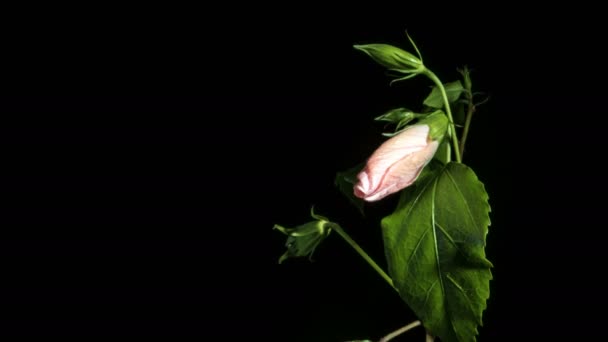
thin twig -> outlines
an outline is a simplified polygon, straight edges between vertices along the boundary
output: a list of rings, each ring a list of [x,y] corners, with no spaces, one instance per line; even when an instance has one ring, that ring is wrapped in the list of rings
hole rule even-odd
[[[387,342],[403,333],[404,333],[413,328],[421,325],[421,321],[417,320],[389,334],[382,338],[379,342]]]
[[[466,118],[462,135],[460,142],[460,149],[461,159],[463,159],[465,149],[465,145],[467,140],[469,129],[472,117],[475,111],[476,107],[473,102],[473,101],[472,97],[469,97],[467,107],[467,111]]]
[[[392,280],[384,271],[381,267],[377,265],[375,261],[350,237],[337,223],[332,228],[368,263],[388,284],[396,290]]]

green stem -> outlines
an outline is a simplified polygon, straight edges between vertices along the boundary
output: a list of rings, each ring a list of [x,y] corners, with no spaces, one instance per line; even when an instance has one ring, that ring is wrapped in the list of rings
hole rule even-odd
[[[392,280],[374,261],[342,228],[337,224],[332,228],[367,262],[391,287],[395,288]]]
[[[459,145],[453,118],[447,95],[444,87],[442,83],[438,77],[429,69],[426,69],[422,72],[433,81],[440,90],[444,101],[444,106],[449,120],[451,125],[449,126],[451,131],[452,141],[455,156],[458,163],[461,163],[461,157],[459,147]]]
[[[406,332],[411,329],[421,325],[421,321],[417,320],[389,334],[382,338],[379,342],[387,342],[396,337]]]
[[[475,110],[475,106],[473,102],[472,96],[468,96],[467,113],[464,127],[460,143],[460,155],[461,159],[463,158],[465,145],[467,138],[471,121],[472,117],[473,114]]]

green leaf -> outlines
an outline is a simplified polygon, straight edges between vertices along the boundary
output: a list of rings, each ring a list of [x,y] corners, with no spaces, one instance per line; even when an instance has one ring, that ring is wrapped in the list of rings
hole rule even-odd
[[[460,80],[452,82],[443,84],[448,98],[448,102],[451,103],[455,102],[460,96],[464,90]],[[429,107],[441,109],[444,104],[440,89],[436,86],[434,86],[431,92],[424,101],[423,104]]]
[[[335,184],[338,188],[359,211],[363,216],[364,214],[363,209],[364,201],[354,195],[354,187],[358,181],[357,174],[362,170],[366,163],[361,163],[347,170],[342,172],[337,172],[335,180]]]
[[[424,324],[425,328],[444,342],[459,341],[476,341],[477,326],[482,324],[482,314],[489,296],[489,283],[492,278],[490,270],[492,264],[486,259],[485,252],[486,237],[490,223],[488,197],[483,185],[472,170],[463,164],[457,163],[442,164],[433,160],[416,183],[403,191],[396,211],[382,220],[382,228],[389,273],[402,298]]]

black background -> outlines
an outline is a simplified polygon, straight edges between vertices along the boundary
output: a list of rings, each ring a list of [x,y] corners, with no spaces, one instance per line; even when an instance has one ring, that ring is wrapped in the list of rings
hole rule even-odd
[[[596,212],[581,194],[593,192],[572,174],[565,178],[555,171],[585,164],[589,159],[570,143],[584,128],[573,130],[586,113],[579,105],[594,97],[586,91],[582,80],[565,79],[581,69],[594,70],[593,60],[577,59],[574,49],[585,52],[593,40],[561,25],[561,16],[541,16],[553,19],[539,26],[537,17],[508,14],[500,7],[475,14],[462,9],[432,23],[417,12],[399,12],[385,8],[377,13],[353,6],[358,13],[295,6],[217,10],[205,8],[66,8],[63,16],[49,16],[44,8],[22,12],[25,20],[7,26],[2,101],[2,184],[1,290],[2,334],[28,336],[196,336],[229,340],[248,338],[283,341],[338,341],[380,337],[416,318],[400,299],[337,235],[332,235],[317,252],[313,263],[295,260],[279,266],[277,260],[283,252],[284,236],[271,229],[275,222],[289,227],[308,221],[310,207],[340,223],[384,266],[378,220],[393,209],[397,197],[366,207],[368,215],[362,219],[332,185],[335,173],[361,162],[382,140],[383,127],[371,119],[396,106],[416,107],[429,91],[430,82],[420,77],[390,86],[386,72],[351,45],[384,42],[410,49],[404,33],[406,28],[421,49],[425,63],[445,82],[457,79],[456,67],[470,66],[474,87],[492,97],[475,115],[464,160],[486,185],[492,208],[487,254],[495,266],[490,298],[479,338],[484,341],[563,337],[565,330],[592,336],[598,332],[591,328],[599,318],[586,309],[598,304],[594,261],[602,257],[585,233],[587,216],[569,215],[577,209]],[[410,333],[411,340],[423,340],[421,328]],[[590,145],[602,138],[589,133],[584,140]]]

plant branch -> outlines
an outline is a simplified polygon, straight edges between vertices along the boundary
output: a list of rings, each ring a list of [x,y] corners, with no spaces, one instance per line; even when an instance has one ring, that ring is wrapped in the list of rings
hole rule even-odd
[[[379,342],[387,342],[396,337],[406,332],[411,329],[421,325],[421,321],[417,320],[383,337]]]
[[[459,147],[458,138],[456,132],[455,126],[448,99],[447,94],[443,85],[439,78],[429,69],[426,69],[422,72],[433,81],[439,89],[442,95],[447,116],[451,124],[449,125],[452,138],[452,143],[457,163],[461,163],[461,156]]]
[[[365,251],[337,224],[336,223],[332,228],[369,264],[388,284],[396,290],[393,283],[392,279],[387,275]]]
[[[467,138],[472,117],[476,107],[474,103],[473,104],[473,99],[472,95],[468,95],[470,96],[467,96],[468,100],[467,107],[467,111],[466,118],[462,135],[460,142],[460,156],[461,160],[463,159],[464,151]]]

